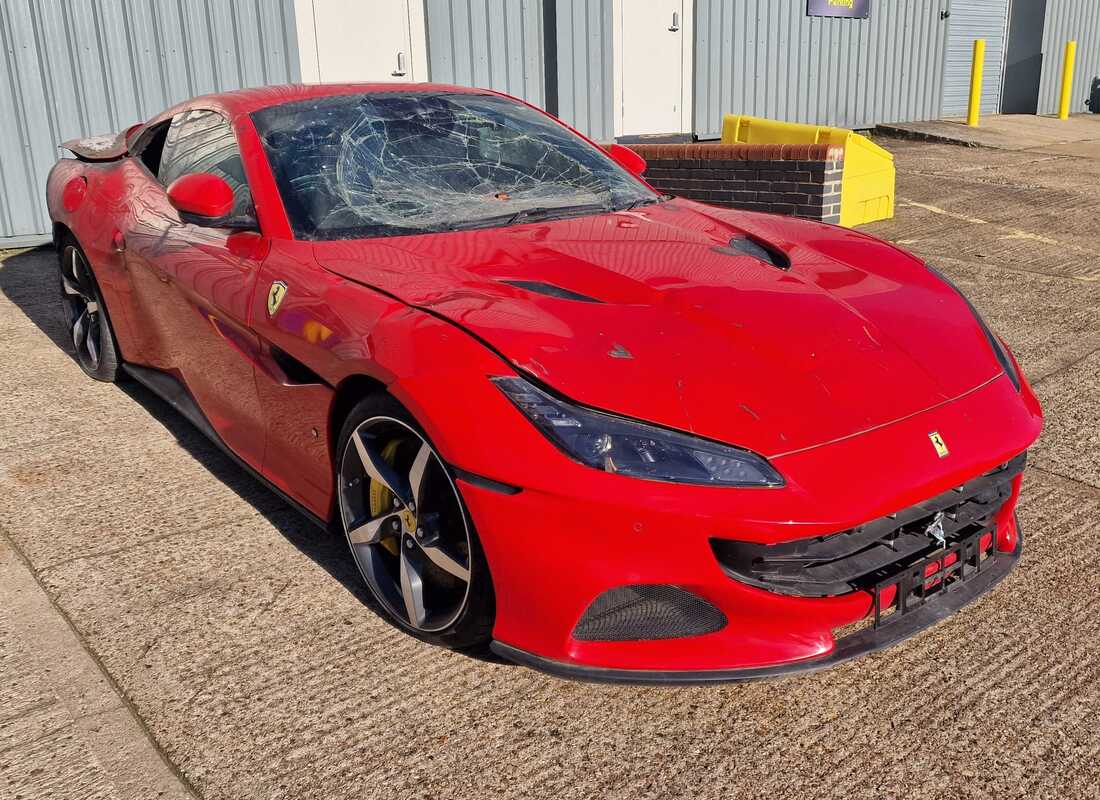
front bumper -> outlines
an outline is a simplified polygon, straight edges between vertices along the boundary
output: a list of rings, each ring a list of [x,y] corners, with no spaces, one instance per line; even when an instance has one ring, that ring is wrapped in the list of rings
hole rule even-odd
[[[1016,529],[1016,549],[1009,553],[996,553],[979,572],[963,582],[947,587],[919,607],[896,620],[878,627],[870,626],[838,640],[834,649],[824,656],[788,663],[754,668],[699,670],[642,670],[605,668],[552,660],[494,641],[491,646],[494,653],[513,662],[564,678],[588,682],[663,685],[691,685],[758,680],[826,669],[896,644],[942,621],[991,590],[1011,572],[1019,559],[1023,538],[1017,522]]]
[[[505,657],[552,672],[591,680],[699,682],[746,679],[825,667],[891,644],[944,617],[991,587],[1010,570],[1018,553],[1013,523],[1021,476],[1014,479],[1011,497],[996,514],[997,554],[989,569],[920,609],[877,629],[841,636],[875,613],[874,593],[867,588],[824,596],[800,596],[751,585],[728,574],[711,546],[716,537],[769,545],[829,536],[926,501],[1012,460],[1031,445],[1041,428],[1041,416],[1029,393],[1023,399],[1005,377],[953,403],[861,435],[773,460],[789,483],[781,490],[730,490],[653,483],[594,471],[555,456],[542,471],[510,493],[458,477],[459,484],[488,559],[497,599],[494,651]],[[722,613],[727,623],[720,629],[682,637],[596,640],[577,635],[577,625],[593,602],[611,589],[669,585],[691,593]],[[950,458],[939,458],[927,439],[929,430],[941,432],[952,447]],[[507,474],[483,469],[469,471],[502,481]]]

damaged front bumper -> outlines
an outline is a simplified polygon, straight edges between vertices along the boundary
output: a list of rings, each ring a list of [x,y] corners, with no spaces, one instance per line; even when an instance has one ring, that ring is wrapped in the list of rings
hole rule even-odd
[[[498,599],[493,649],[505,658],[560,675],[597,681],[675,683],[745,680],[824,668],[893,644],[946,617],[992,587],[1011,570],[1020,552],[1014,516],[1023,477],[1023,454],[1037,436],[1041,423],[1006,379],[943,407],[837,443],[775,459],[788,482],[783,489],[728,491],[645,482],[587,470],[563,475],[552,485],[529,485],[508,494],[458,479],[486,554]],[[954,447],[950,459],[939,458],[928,443],[928,430],[941,430]],[[716,540],[752,544],[723,553]],[[614,616],[613,624],[590,624],[594,608],[601,623]]]
[[[862,629],[838,639],[833,651],[819,657],[765,667],[705,670],[645,670],[605,668],[552,660],[494,641],[491,647],[495,653],[514,662],[564,678],[592,682],[644,684],[702,684],[746,681],[779,677],[829,668],[898,643],[949,617],[993,588],[1010,573],[1018,561],[1022,544],[1022,536],[1017,525],[1016,548],[1010,553],[996,552],[982,564],[972,564],[973,569],[963,576],[962,571],[970,562],[957,560],[960,579],[947,584],[931,598],[907,608],[899,608],[882,619],[878,600],[881,590],[876,592],[874,615]],[[922,575],[926,567],[944,558],[944,553],[914,566]]]

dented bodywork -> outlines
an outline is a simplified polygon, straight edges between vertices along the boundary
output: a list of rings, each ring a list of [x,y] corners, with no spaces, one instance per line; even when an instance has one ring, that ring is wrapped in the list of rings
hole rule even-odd
[[[60,145],[82,161],[97,162],[115,161],[125,156],[128,151],[126,132],[118,134],[112,134],[68,140]]]

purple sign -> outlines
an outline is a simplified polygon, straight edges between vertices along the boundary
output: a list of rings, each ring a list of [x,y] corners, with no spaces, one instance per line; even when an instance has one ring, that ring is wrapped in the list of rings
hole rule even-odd
[[[811,16],[857,18],[868,18],[870,0],[807,0],[807,14]]]

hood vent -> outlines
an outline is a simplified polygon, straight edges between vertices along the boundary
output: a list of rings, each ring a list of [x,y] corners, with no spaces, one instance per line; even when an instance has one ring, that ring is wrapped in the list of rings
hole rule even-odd
[[[503,283],[532,292],[541,294],[559,299],[593,303],[602,303],[603,301],[559,287],[555,285],[539,281],[515,280],[502,280]]]
[[[788,270],[791,265],[789,258],[782,252],[756,239],[742,235],[733,237],[727,246],[713,248],[717,252],[733,256],[745,255],[755,258],[783,270]]]

